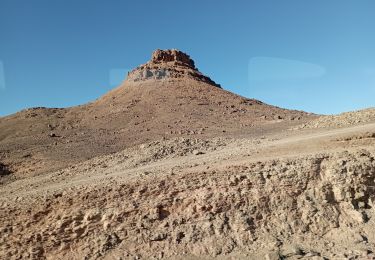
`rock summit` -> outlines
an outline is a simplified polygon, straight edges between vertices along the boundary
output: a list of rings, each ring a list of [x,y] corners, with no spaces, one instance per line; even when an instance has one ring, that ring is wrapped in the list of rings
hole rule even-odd
[[[141,82],[151,80],[170,80],[177,79],[181,80],[188,79],[193,79],[198,81],[202,81],[215,86],[220,87],[220,85],[216,83],[207,76],[201,73],[195,66],[195,62],[191,59],[189,55],[179,50],[175,49],[163,50],[158,49],[152,53],[151,60],[144,64],[139,66],[130,72],[128,73],[127,82]]]

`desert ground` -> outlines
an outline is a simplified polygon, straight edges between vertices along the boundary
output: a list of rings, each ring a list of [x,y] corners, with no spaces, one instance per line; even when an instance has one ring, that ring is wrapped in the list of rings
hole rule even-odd
[[[62,109],[39,108],[26,110],[0,119],[0,259],[375,259],[375,108],[329,116],[322,116],[300,111],[283,109],[227,92],[212,80],[198,71],[190,57],[176,50],[156,50],[150,61],[132,71],[121,86],[95,101],[81,106]]]

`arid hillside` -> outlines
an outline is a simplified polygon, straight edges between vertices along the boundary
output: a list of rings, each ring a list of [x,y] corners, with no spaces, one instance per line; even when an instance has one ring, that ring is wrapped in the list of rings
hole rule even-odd
[[[0,118],[0,160],[15,177],[34,175],[57,169],[101,155],[117,152],[134,145],[163,138],[194,136],[199,138],[253,134],[261,135],[265,132],[297,124],[314,117],[304,112],[287,110],[265,104],[259,101],[245,98],[224,90],[210,79],[199,72],[190,57],[179,51],[158,51],[154,52],[150,61],[132,71],[122,85],[95,101],[81,106],[63,109],[43,108],[31,108],[7,117]]]

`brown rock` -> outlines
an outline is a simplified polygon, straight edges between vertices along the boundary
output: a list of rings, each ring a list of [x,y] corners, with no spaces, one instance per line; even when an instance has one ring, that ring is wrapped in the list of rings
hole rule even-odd
[[[187,54],[175,49],[169,50],[163,50],[157,49],[159,50],[154,51],[152,55],[151,63],[157,64],[160,63],[174,62],[176,66],[177,64],[182,65],[188,67],[192,69],[195,69],[195,65],[193,60]]]

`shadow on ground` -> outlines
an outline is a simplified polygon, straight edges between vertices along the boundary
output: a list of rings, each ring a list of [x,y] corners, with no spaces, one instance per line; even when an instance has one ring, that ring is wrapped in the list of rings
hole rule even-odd
[[[0,163],[0,176],[5,176],[11,174],[11,173],[7,166],[2,163]]]

